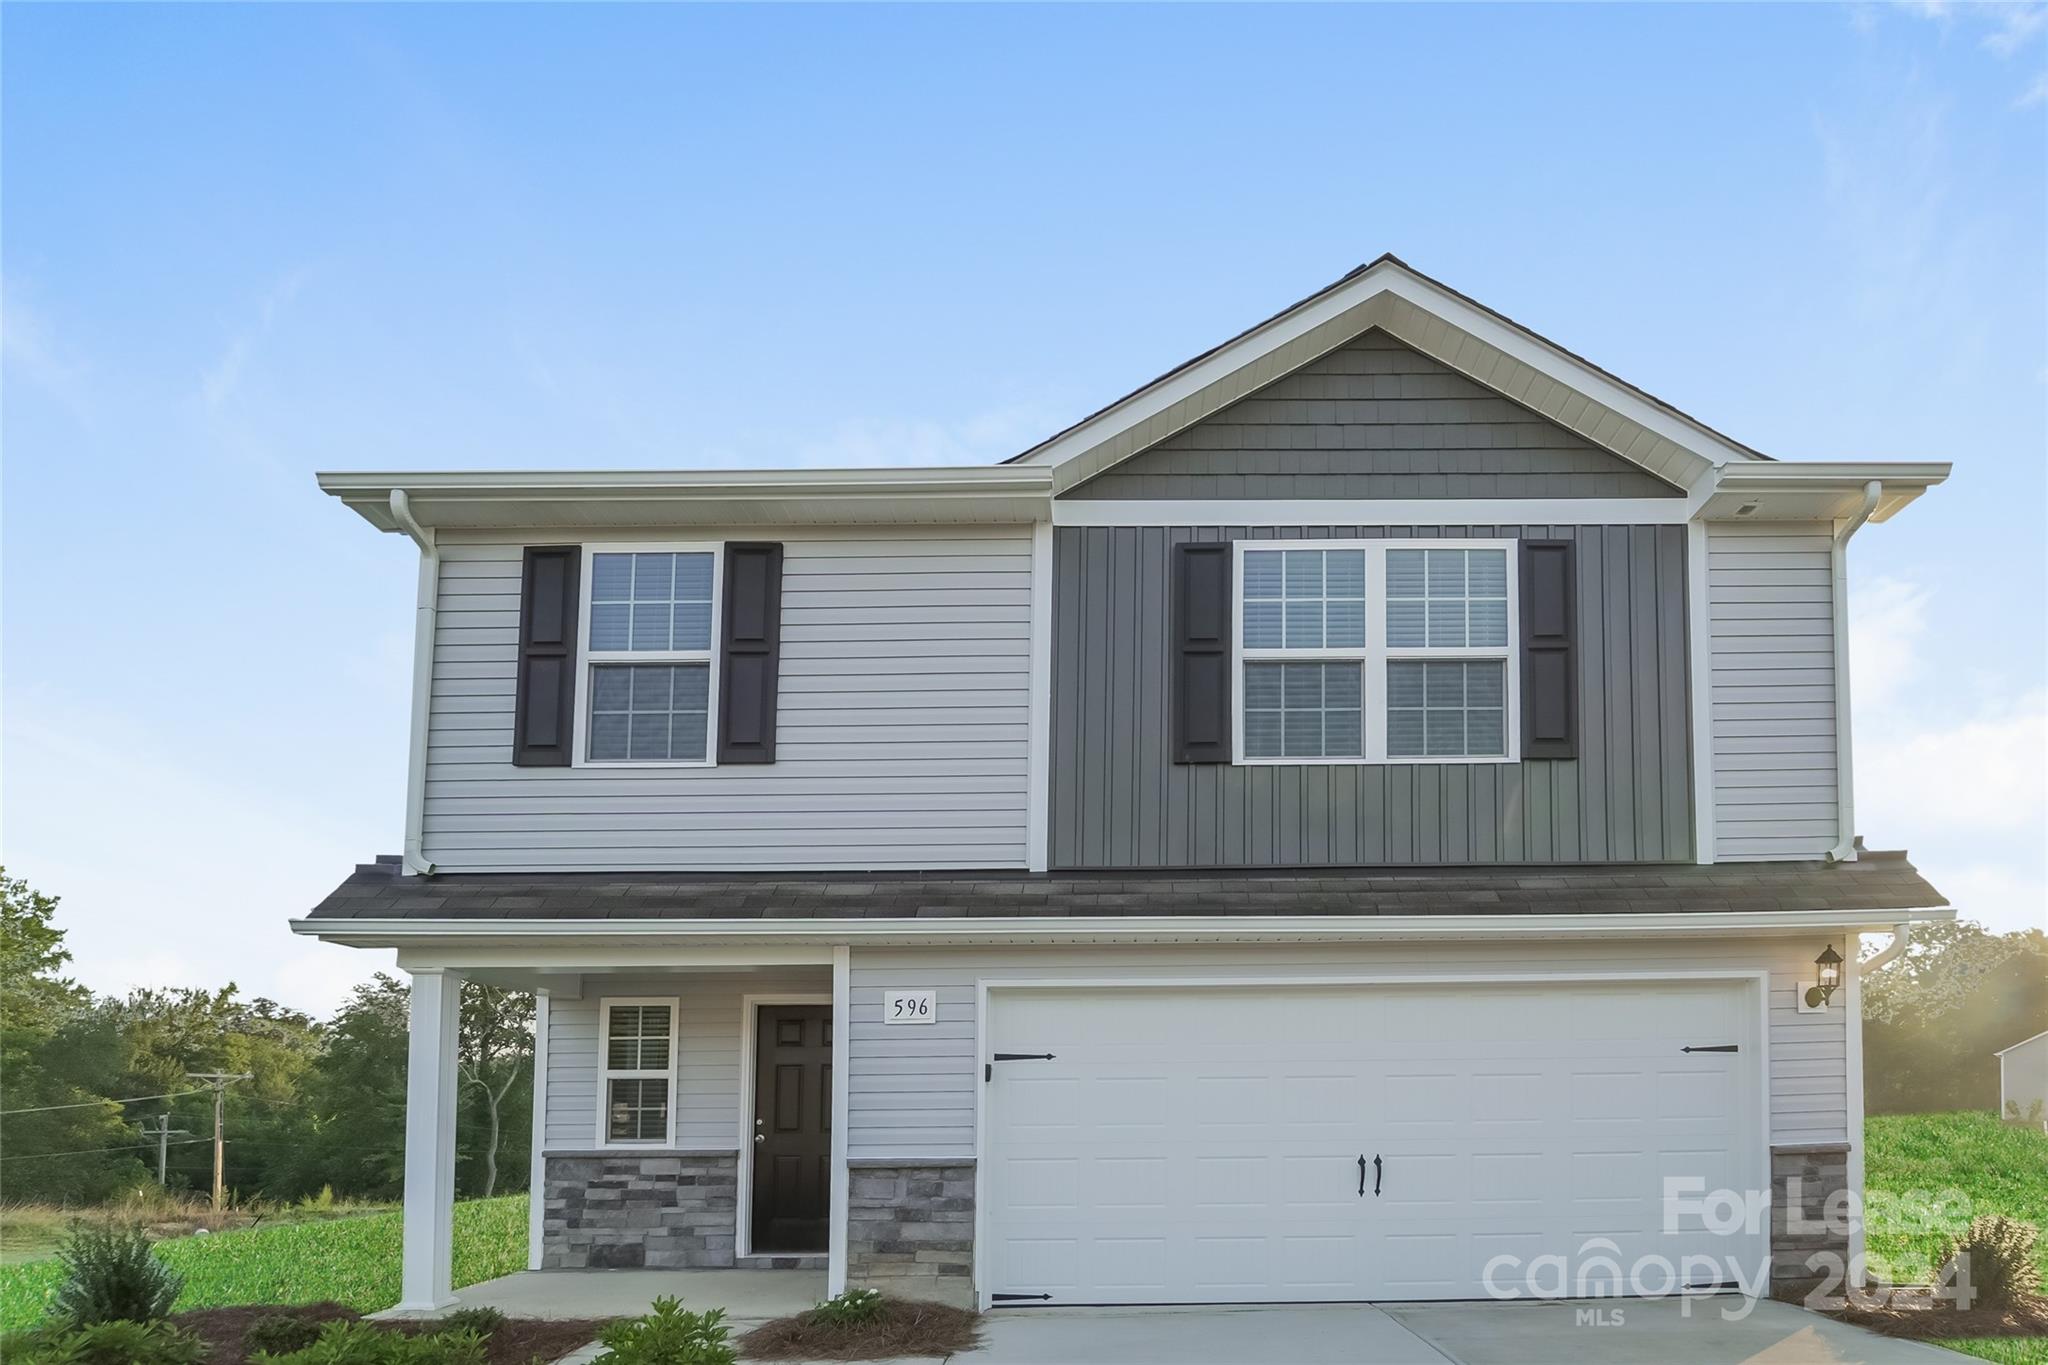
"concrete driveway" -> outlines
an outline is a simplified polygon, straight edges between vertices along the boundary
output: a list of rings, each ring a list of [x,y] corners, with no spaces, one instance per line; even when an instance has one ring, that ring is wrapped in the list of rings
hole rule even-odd
[[[1962,1358],[1937,1347],[1887,1338],[1779,1303],[1707,1298],[1694,1300],[1356,1305],[1222,1308],[1010,1309],[987,1315],[982,1348],[951,1358],[960,1365],[1373,1365],[1804,1365],[1953,1365]],[[1605,1312],[1605,1319],[1581,1319],[1581,1310]],[[1750,1311],[1738,1321],[1728,1316],[1746,1306]]]

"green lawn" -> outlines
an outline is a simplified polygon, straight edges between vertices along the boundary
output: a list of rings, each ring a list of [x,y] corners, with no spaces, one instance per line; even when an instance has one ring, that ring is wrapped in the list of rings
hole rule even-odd
[[[331,1221],[260,1227],[166,1241],[158,1247],[163,1259],[187,1278],[177,1309],[272,1303],[279,1304],[334,1300],[366,1313],[390,1306],[399,1300],[400,1215],[394,1212]],[[453,1271],[457,1287],[525,1268],[527,1253],[527,1196],[460,1202],[455,1209]],[[28,1326],[38,1319],[62,1278],[61,1266],[53,1260],[0,1267],[0,1332]]]
[[[1976,1214],[1997,1213],[2024,1219],[2048,1231],[2048,1133],[2003,1124],[1989,1112],[1871,1117],[1866,1123],[1867,1246],[1872,1277],[1912,1283],[1930,1279],[1944,1239]],[[2000,1365],[2048,1365],[2048,1339],[1982,1338],[1938,1343]],[[2044,1237],[2036,1253],[2044,1284],[2048,1284],[2048,1235]]]

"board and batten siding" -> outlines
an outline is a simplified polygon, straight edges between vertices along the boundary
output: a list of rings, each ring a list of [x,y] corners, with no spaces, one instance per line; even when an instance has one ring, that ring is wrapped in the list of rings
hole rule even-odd
[[[425,793],[424,854],[449,872],[944,869],[1025,865],[1032,555],[1029,527],[780,532],[753,527],[727,538],[778,539],[785,545],[776,762],[716,767],[521,768],[510,762],[522,546],[576,542],[573,531],[443,541]],[[716,542],[715,531],[674,538]]]
[[[1826,523],[1714,523],[1707,526],[1716,856],[1719,860],[1819,858],[1840,842],[1832,530]]]
[[[854,950],[851,963],[848,1147],[852,1159],[953,1160],[974,1157],[976,1091],[980,1076],[975,1014],[977,980],[1158,979],[1215,981],[1378,974],[1462,976],[1544,972],[1600,974],[1700,970],[1766,971],[1771,1142],[1778,1144],[1845,1142],[1848,1108],[1845,1010],[1799,1014],[1796,995],[1802,978],[1812,977],[1813,944],[1806,940],[1664,940],[1654,941],[1518,942],[1357,946],[1327,944],[1150,948]],[[938,1022],[928,1027],[883,1025],[882,998],[889,989],[930,987],[937,990]]]
[[[605,998],[646,997],[677,1000],[677,1149],[732,1151],[738,1143],[741,1084],[742,1000],[747,995],[814,995],[830,1000],[831,986],[829,971],[795,971],[737,974],[674,974],[612,979],[587,978],[582,999],[550,999],[544,1143],[550,1151],[591,1151],[596,1145],[599,1109],[601,1004]]]
[[[1685,535],[1683,526],[1245,527],[1060,528],[1055,537],[1050,865],[1064,869],[1647,862],[1687,862],[1693,855]],[[1172,761],[1169,737],[1168,585],[1175,546],[1192,540],[1448,538],[1567,538],[1577,543],[1578,758],[1505,764],[1182,765]]]

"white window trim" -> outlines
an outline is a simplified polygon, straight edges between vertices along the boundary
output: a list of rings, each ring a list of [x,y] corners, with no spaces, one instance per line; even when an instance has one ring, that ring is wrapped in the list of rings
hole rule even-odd
[[[597,1042],[598,1083],[596,1101],[595,1146],[605,1150],[654,1150],[673,1149],[676,1145],[679,1105],[679,1058],[681,1042],[679,997],[608,997],[600,1001]],[[615,1006],[638,1007],[664,1005],[670,1012],[669,1065],[666,1070],[638,1069],[615,1069],[608,1066],[609,1020]],[[611,1139],[609,1135],[609,1085],[615,1079],[665,1079],[669,1082],[667,1130],[660,1141]]]
[[[717,766],[717,724],[720,680],[717,653],[722,630],[723,544],[719,542],[589,542],[582,546],[576,668],[577,692],[573,757],[576,768],[693,768]],[[664,553],[708,553],[712,563],[710,632],[707,649],[650,651],[611,650],[593,651],[589,644],[595,554]],[[705,757],[701,759],[593,759],[588,756],[593,664],[705,663],[708,674]]]
[[[1233,764],[1241,766],[1494,765],[1520,762],[1519,573],[1518,541],[1513,538],[1416,538],[1393,539],[1239,540],[1233,543],[1232,618],[1232,716]],[[1333,649],[1246,649],[1244,642],[1244,555],[1253,550],[1364,550],[1366,616],[1365,647]],[[1498,648],[1389,648],[1386,638],[1386,552],[1398,549],[1500,549],[1506,552],[1507,646]],[[1364,675],[1364,757],[1247,757],[1244,736],[1244,664],[1248,661],[1299,662],[1359,661]],[[1390,756],[1387,751],[1387,664],[1389,660],[1504,660],[1505,688],[1505,755]]]

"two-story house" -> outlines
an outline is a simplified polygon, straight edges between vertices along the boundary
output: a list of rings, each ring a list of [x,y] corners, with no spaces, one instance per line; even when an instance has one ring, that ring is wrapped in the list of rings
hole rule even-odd
[[[1861,1187],[1860,937],[1950,915],[1902,855],[1864,852],[1853,821],[1844,565],[1849,538],[1946,478],[1946,464],[1778,463],[1392,258],[1382,257],[995,468],[322,475],[321,488],[420,550],[414,717],[403,854],[362,865],[294,928],[334,943],[395,948],[413,983],[403,1269],[408,1307],[448,1302],[458,983],[468,977],[539,992],[531,1257],[537,1267],[828,1266],[829,1281],[987,1305],[1477,1298],[1523,1285],[1532,1260],[1564,1256],[1576,1292],[1807,1283],[1856,1247],[1854,1219],[1816,1221],[1828,1196]]]

